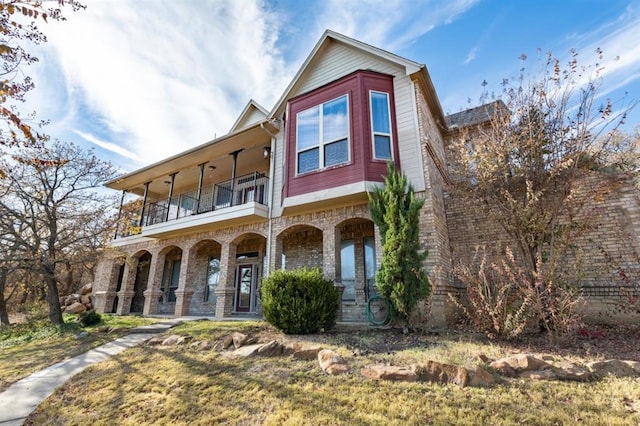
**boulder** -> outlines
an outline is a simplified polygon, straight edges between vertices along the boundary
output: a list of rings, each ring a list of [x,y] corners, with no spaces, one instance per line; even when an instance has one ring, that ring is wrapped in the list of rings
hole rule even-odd
[[[274,340],[272,340],[262,345],[257,351],[258,355],[267,356],[278,356],[282,354],[283,348],[281,344]]]
[[[347,373],[349,370],[348,366],[345,360],[339,355],[331,350],[325,349],[318,352],[318,361],[321,369],[326,373],[332,375],[337,375]]]
[[[146,344],[149,346],[155,346],[163,344],[164,338],[163,336],[154,336],[146,341]]]
[[[86,311],[87,309],[85,305],[76,301],[65,308],[64,312],[66,313],[73,314],[78,314]]]
[[[283,354],[288,355],[292,355],[294,359],[307,360],[312,360],[317,358],[319,352],[323,349],[319,346],[315,345],[305,345],[298,342],[287,342],[283,347]]]
[[[505,368],[505,365],[517,372],[526,371],[536,371],[551,368],[551,365],[544,361],[530,354],[517,354],[511,356],[499,359],[490,363],[490,367],[502,372],[503,370],[508,373],[509,369]]]
[[[474,369],[468,372],[469,376],[469,380],[468,385],[474,387],[488,387],[494,385],[497,381],[493,374],[492,374],[480,366],[476,366]]]
[[[634,369],[637,374],[640,374],[640,362],[636,361],[625,361],[627,360],[623,361],[622,362],[628,365]]]
[[[82,295],[80,298],[80,303],[82,303],[86,305],[91,303],[91,299],[90,296],[86,295]]]
[[[367,378],[375,380],[380,380],[401,381],[412,382],[416,381],[418,377],[413,368],[394,366],[383,365],[377,364],[379,365],[369,365],[361,369],[361,375]]]
[[[583,367],[574,364],[566,360],[562,360],[553,364],[553,368],[556,375],[558,379],[562,380],[573,381],[586,381],[590,380],[592,376],[591,372],[587,369]]]
[[[89,283],[89,284],[84,285],[81,290],[81,295],[86,295],[92,293],[93,289],[93,283]]]
[[[414,368],[420,381],[426,381],[435,383],[446,384],[451,383],[463,387],[467,385],[469,378],[468,372],[465,368],[456,365],[441,363],[434,361],[427,361],[426,363],[418,365]]]
[[[69,306],[73,304],[73,303],[80,302],[80,296],[76,294],[72,294],[68,296],[67,296],[64,303],[65,306]]]
[[[225,350],[229,348],[233,343],[233,337],[232,335],[228,335],[224,337],[222,341],[222,349]]]
[[[587,366],[596,377],[604,377],[610,375],[617,377],[632,377],[637,375],[634,367],[621,360],[615,359],[592,362],[587,364]]]

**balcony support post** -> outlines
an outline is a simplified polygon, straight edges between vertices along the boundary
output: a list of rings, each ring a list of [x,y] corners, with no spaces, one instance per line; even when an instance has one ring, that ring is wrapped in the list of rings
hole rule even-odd
[[[235,190],[235,184],[236,174],[237,160],[238,154],[244,150],[242,149],[233,152],[228,155],[232,155],[233,159],[232,167],[231,184],[231,195],[230,206],[234,206]]]
[[[167,200],[166,207],[165,222],[169,220],[169,216],[171,200],[173,196],[173,192],[175,180],[176,173],[172,173],[170,176],[170,183],[169,192]]]
[[[142,205],[140,215],[140,221],[139,225],[140,227],[144,226],[144,216],[145,208],[147,203],[149,184],[152,182],[148,182],[144,183],[144,191]]]
[[[198,165],[200,169],[198,185],[196,198],[195,213],[195,214],[199,214],[201,199],[202,191],[202,187],[204,176],[204,169],[207,162],[205,162]]]
[[[118,238],[119,231],[120,227],[120,224],[122,213],[124,199],[127,192],[127,190],[123,190],[122,193],[116,222],[116,228],[115,232],[114,239]]]

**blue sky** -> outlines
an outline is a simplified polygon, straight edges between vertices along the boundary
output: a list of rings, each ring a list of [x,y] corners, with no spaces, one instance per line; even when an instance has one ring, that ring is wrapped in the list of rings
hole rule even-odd
[[[597,46],[605,51],[604,83],[601,91],[603,103],[609,96],[617,109],[640,97],[640,0],[629,1],[607,0],[440,0],[362,0],[358,1],[236,0],[86,0],[88,10],[67,14],[67,22],[46,24],[43,28],[50,40],[38,52],[42,61],[31,69],[37,88],[29,96],[29,109],[53,121],[47,131],[57,138],[94,148],[99,157],[113,162],[124,171],[130,171],[205,142],[226,133],[251,97],[270,110],[325,29],[330,29],[427,65],[445,114],[477,105],[485,79],[489,90],[499,91],[502,78],[516,76],[523,63],[518,59],[523,53],[529,56],[527,69],[534,69],[538,49],[566,59],[570,48],[578,49],[583,65],[593,62]],[[640,108],[636,108],[629,119],[629,129],[640,122]]]

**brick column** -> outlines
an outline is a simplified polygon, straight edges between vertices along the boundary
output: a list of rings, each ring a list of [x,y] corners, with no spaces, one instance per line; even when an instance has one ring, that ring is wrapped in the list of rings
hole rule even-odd
[[[179,282],[178,288],[175,293],[176,295],[176,304],[174,314],[176,316],[184,316],[189,315],[191,298],[194,292],[193,284],[197,265],[196,259],[197,247],[191,247],[184,250],[181,260]]]
[[[159,253],[159,254],[152,256],[149,273],[148,283],[144,292],[145,300],[143,313],[145,315],[157,314],[160,296],[162,295],[160,288],[165,263],[166,253]]]
[[[221,247],[220,272],[220,280],[216,290],[216,310],[215,314],[216,318],[225,318],[231,316],[233,308],[233,299],[235,291],[235,285],[234,281],[236,262],[236,245],[232,243],[224,242]]]
[[[341,275],[340,270],[341,266],[340,257],[340,233],[335,226],[332,226],[327,228],[323,229],[323,274],[326,279],[333,281],[335,286],[339,292],[340,308],[336,319],[341,322],[343,318],[343,312],[342,295],[345,288],[341,281]]]
[[[94,309],[100,313],[111,312],[113,307],[121,264],[117,261],[121,259],[113,258],[109,256],[103,256],[99,259],[96,271],[96,281],[94,285],[93,297]]]
[[[134,288],[138,263],[138,259],[128,258],[125,263],[121,289],[117,294],[118,298],[118,304],[116,313],[120,315],[125,315],[130,313],[132,299],[135,293]]]

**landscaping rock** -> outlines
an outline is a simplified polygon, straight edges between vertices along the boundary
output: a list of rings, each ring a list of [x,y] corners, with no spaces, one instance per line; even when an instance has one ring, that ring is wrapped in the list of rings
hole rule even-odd
[[[536,371],[526,370],[520,372],[520,377],[525,378],[536,380],[555,380],[557,377],[555,372],[551,369],[545,369],[541,370],[534,370]]]
[[[637,375],[636,371],[633,366],[630,365],[623,361],[616,359],[611,359],[611,360],[592,362],[587,364],[587,366],[596,377],[604,377],[610,375],[617,377],[632,377]]]
[[[629,361],[625,360],[623,362],[633,368],[637,374],[640,374],[640,362],[636,361]]]
[[[77,302],[75,302],[70,305],[66,307],[64,311],[65,313],[74,314],[78,314],[86,311],[87,309],[85,305],[81,303]]]
[[[592,376],[591,372],[587,369],[576,365],[568,361],[564,360],[553,364],[554,371],[558,379],[562,380],[575,381],[586,381],[590,380]]]
[[[399,381],[414,382],[419,378],[413,368],[383,365],[377,364],[379,365],[369,365],[361,369],[361,375],[367,378],[375,380],[382,380]]]
[[[186,336],[174,335],[170,335],[163,340],[162,345],[165,346],[175,346],[185,344],[190,338]]]
[[[160,336],[154,336],[146,341],[146,344],[149,346],[155,346],[160,345],[163,343],[164,339],[164,337]]]
[[[200,349],[203,350],[210,350],[212,347],[212,345],[210,341],[202,341],[200,345]]]
[[[490,362],[491,360],[484,354],[479,354],[478,353],[477,358],[481,363],[486,364]]]
[[[493,374],[492,374],[480,366],[476,366],[474,369],[468,372],[469,378],[468,385],[474,387],[488,387],[494,385],[497,381]]]
[[[435,383],[446,384],[451,383],[463,387],[467,385],[469,378],[466,368],[455,365],[441,363],[433,361],[427,361],[426,363],[416,366],[415,370],[420,381],[426,381]]]
[[[288,355],[292,355],[294,359],[307,360],[312,360],[317,358],[319,353],[322,349],[322,347],[315,345],[311,345],[307,346],[302,344],[298,342],[287,342],[283,347],[283,354]]]
[[[81,295],[84,295],[91,294],[93,290],[93,283],[89,283],[89,284],[84,285],[81,290]]]
[[[526,371],[534,371],[551,368],[551,365],[544,361],[530,354],[518,354],[499,359],[489,364],[489,366],[499,371],[504,370],[504,365],[508,365],[512,369],[517,372]]]
[[[241,347],[246,344],[247,344],[247,341],[250,337],[246,335],[238,332],[235,332],[231,335],[234,348],[237,349]]]
[[[257,352],[260,356],[280,356],[283,352],[283,348],[281,344],[274,340],[272,340],[267,343],[261,345]]]
[[[225,350],[229,348],[233,343],[233,335],[228,335],[224,337],[222,341],[222,349]]]
[[[91,304],[91,300],[90,296],[86,295],[82,295],[80,298],[80,303],[85,304]]]
[[[245,358],[253,356],[257,354],[259,349],[264,345],[261,344],[254,344],[250,345],[247,345],[240,347],[232,352],[231,355],[237,357]]]
[[[339,355],[331,350],[325,349],[318,352],[318,359],[320,367],[325,373],[332,375],[337,375],[346,373],[350,370],[345,360]]]
[[[71,294],[65,298],[64,305],[65,306],[69,306],[73,304],[73,303],[80,302],[80,296],[76,294]]]

